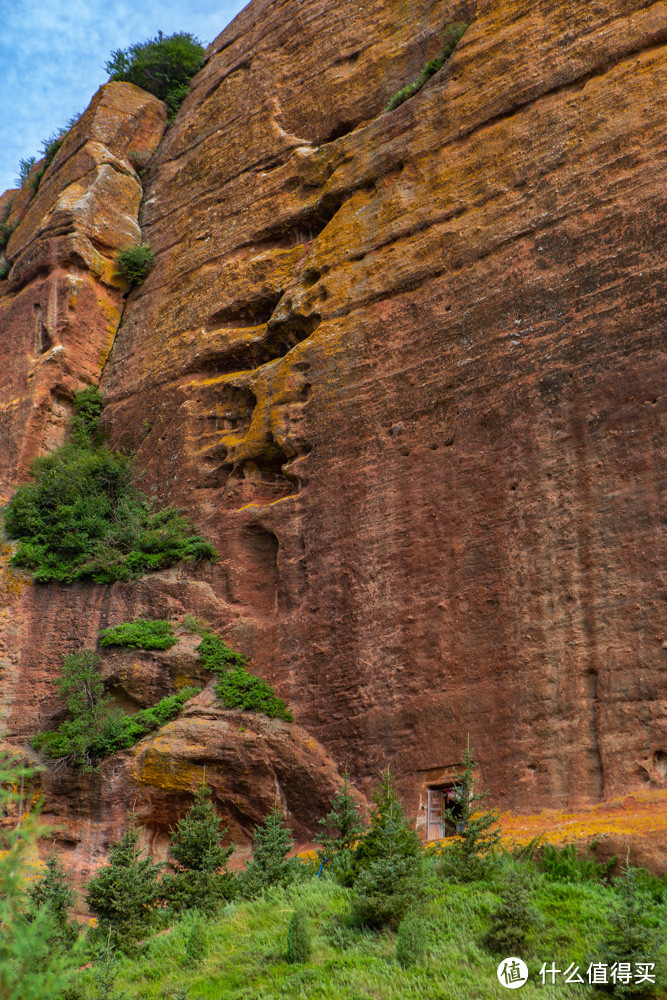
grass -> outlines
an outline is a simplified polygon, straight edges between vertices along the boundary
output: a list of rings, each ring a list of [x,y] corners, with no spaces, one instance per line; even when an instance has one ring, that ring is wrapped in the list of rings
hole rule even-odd
[[[189,990],[190,1000],[293,1000],[471,1000],[484,1000],[508,995],[496,977],[498,960],[479,945],[499,900],[497,880],[463,885],[444,883],[431,863],[429,900],[419,909],[427,934],[425,958],[414,966],[404,970],[396,960],[397,935],[387,932],[376,934],[350,926],[348,918],[350,891],[327,879],[311,879],[290,890],[269,890],[264,899],[228,904],[217,916],[204,923],[205,955],[194,968],[186,965],[186,943],[196,916],[188,915],[168,933],[150,940],[142,956],[120,962],[116,989],[131,999],[155,1000],[176,995],[178,990]],[[615,890],[598,882],[554,885],[530,865],[533,881],[533,901],[541,920],[529,939],[526,959],[531,977],[522,989],[521,997],[567,1000],[594,996],[590,986],[566,985],[562,976],[553,984],[542,985],[539,974],[543,961],[564,969],[572,961],[587,969],[589,958],[604,933],[608,903]],[[296,907],[304,911],[312,932],[313,953],[310,962],[297,968],[286,960],[287,926]],[[92,982],[92,972],[82,975],[86,983]]]

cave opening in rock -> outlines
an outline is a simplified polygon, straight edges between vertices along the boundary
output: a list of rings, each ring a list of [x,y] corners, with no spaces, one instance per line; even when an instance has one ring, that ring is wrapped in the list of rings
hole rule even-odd
[[[454,784],[428,786],[427,817],[427,841],[436,840],[463,832],[464,827],[462,816],[461,790]]]

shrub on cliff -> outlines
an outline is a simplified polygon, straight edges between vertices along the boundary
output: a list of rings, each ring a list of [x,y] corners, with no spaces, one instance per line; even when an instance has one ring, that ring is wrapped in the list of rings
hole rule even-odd
[[[147,244],[142,244],[137,246],[132,246],[119,252],[116,257],[116,264],[118,272],[129,282],[139,284],[143,283],[153,267],[155,262],[155,255]]]
[[[60,678],[55,682],[61,696],[65,699],[70,719],[61,723],[57,730],[43,733],[33,738],[32,746],[50,760],[59,761],[89,771],[96,769],[100,760],[120,750],[129,748],[149,733],[159,728],[175,717],[187,700],[199,692],[199,688],[187,687],[175,694],[164,698],[155,705],[127,716],[115,708],[113,701],[104,691],[104,686],[99,671],[100,657],[90,651],[80,651],[65,658]]]
[[[167,104],[170,118],[174,117],[188,90],[190,80],[204,64],[204,50],[199,40],[189,33],[180,32],[165,37],[160,30],[155,38],[131,46],[127,49],[114,51],[105,67],[112,81],[128,81],[153,94]]]
[[[418,92],[424,85],[444,64],[450,57],[461,38],[469,26],[463,22],[452,22],[445,28],[442,48],[440,53],[425,64],[418,78],[405,86],[390,100],[384,111],[392,111]]]
[[[11,562],[32,571],[36,582],[45,583],[56,581],[68,584],[78,580],[106,583],[137,578],[150,571],[165,568],[181,561],[218,558],[214,548],[194,531],[190,521],[180,512],[170,509],[154,512],[149,502],[134,484],[135,474],[133,459],[111,451],[100,444],[97,429],[102,403],[101,396],[95,387],[75,394],[74,402],[76,414],[71,423],[70,440],[50,454],[36,459],[32,466],[32,482],[19,488],[8,503],[4,515],[7,535],[19,543]]]
[[[247,659],[230,649],[222,639],[203,627],[189,625],[202,636],[202,640],[197,649],[198,655],[206,670],[220,677],[215,687],[216,695],[226,707],[263,713],[272,718],[280,718],[289,722],[293,722],[293,716],[282,699],[277,696],[269,683],[247,671]]]
[[[116,645],[147,650],[166,650],[178,643],[178,638],[173,633],[171,624],[168,620],[152,619],[137,619],[103,630],[99,635],[99,644],[102,648]]]

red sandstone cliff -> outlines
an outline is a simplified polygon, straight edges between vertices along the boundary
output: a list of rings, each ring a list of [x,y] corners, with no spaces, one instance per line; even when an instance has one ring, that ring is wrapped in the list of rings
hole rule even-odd
[[[661,246],[667,178],[667,4],[622,0],[603,5],[507,2],[401,4],[254,0],[214,42],[176,122],[158,144],[165,118],[161,103],[126,84],[103,87],[79,126],[51,166],[7,249],[13,268],[0,298],[2,490],[6,498],[32,456],[60,441],[73,390],[100,378],[112,443],[137,450],[147,489],[187,511],[221,552],[220,564],[203,570],[179,569],[115,587],[36,587],[4,568],[0,661],[2,702],[13,739],[43,726],[60,708],[48,682],[71,646],[93,641],[99,629],[136,615],[196,613],[220,630],[278,690],[318,748],[327,779],[318,785],[317,806],[336,785],[335,763],[346,764],[365,791],[385,764],[393,768],[410,812],[419,816],[427,787],[449,777],[468,733],[479,754],[481,781],[501,806],[526,811],[596,803],[635,789],[664,787],[666,761],[658,548],[660,341],[667,319]],[[115,248],[135,239],[141,182],[140,230],[157,254],[157,266],[124,308],[109,262]],[[450,61],[419,94],[390,114],[382,113],[389,98],[435,53],[445,23],[476,16]],[[183,785],[164,788],[164,764],[141,786],[147,827],[163,828],[165,804]],[[300,794],[299,763],[286,785],[286,806],[305,832],[315,822]],[[265,777],[234,806],[246,826],[272,782]],[[158,149],[140,183],[130,149],[140,140],[143,153]],[[88,788],[78,807],[88,825],[103,822]],[[224,809],[225,753],[210,756]],[[172,769],[190,758],[186,719]],[[229,724],[216,712],[206,717],[214,741]],[[132,753],[105,774],[136,767]],[[54,812],[76,810],[67,791]],[[121,822],[125,800],[107,822]]]

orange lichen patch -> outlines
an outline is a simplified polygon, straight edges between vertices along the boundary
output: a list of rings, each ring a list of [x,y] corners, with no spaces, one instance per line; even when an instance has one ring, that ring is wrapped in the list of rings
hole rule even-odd
[[[155,747],[148,749],[137,762],[135,775],[137,780],[143,784],[163,789],[188,791],[192,790],[205,781],[205,768],[184,761],[180,761],[169,755],[169,740],[160,739],[162,745],[159,749]]]
[[[19,595],[22,592],[24,585],[32,583],[32,579],[20,571],[14,569],[9,562],[14,552],[14,546],[10,543],[4,543],[0,542],[0,593],[6,597]]]
[[[543,833],[546,840],[554,844],[589,841],[610,835],[633,838],[649,835],[653,837],[663,832],[667,842],[667,791],[647,790],[620,797],[589,808],[570,812],[562,810],[548,809],[534,815],[524,816],[509,812],[500,814],[503,842],[506,846],[526,844],[535,837]]]
[[[173,677],[173,681],[174,687],[177,692],[185,688],[193,686],[201,685],[201,681],[200,677],[189,674],[179,674]]]

